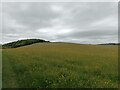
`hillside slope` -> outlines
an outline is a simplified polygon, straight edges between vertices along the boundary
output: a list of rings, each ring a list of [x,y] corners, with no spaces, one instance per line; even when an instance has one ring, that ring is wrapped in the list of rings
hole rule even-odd
[[[118,86],[118,57],[117,46],[111,45],[112,46],[96,45],[82,45],[78,44],[58,43],[37,43],[39,44],[35,44],[23,47],[8,49],[3,49],[2,53],[3,53],[3,82],[3,88],[26,88],[61,88],[111,88],[117,88]]]

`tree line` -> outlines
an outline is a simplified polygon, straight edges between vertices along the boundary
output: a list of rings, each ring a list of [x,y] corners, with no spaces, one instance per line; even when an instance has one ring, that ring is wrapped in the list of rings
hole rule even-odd
[[[20,40],[12,42],[5,44],[2,45],[2,48],[15,48],[23,46],[30,45],[35,43],[39,43],[48,42],[50,41],[46,41],[41,39],[23,39],[25,40]]]

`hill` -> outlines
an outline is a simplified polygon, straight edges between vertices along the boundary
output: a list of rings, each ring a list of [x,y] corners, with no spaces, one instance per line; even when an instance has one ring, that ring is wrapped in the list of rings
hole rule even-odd
[[[39,43],[48,42],[50,41],[46,41],[41,39],[23,39],[25,40],[20,40],[9,43],[2,45],[2,48],[14,48],[22,46],[30,45],[35,43]]]
[[[101,45],[120,45],[120,43],[105,43],[103,44],[98,44]]]
[[[3,66],[2,73],[2,80],[3,78],[2,84],[3,88],[118,88],[118,47],[115,45],[110,45],[112,46],[106,45],[83,45],[79,44],[63,43],[37,43],[27,46],[18,48],[14,48],[4,49],[2,51],[2,68]]]

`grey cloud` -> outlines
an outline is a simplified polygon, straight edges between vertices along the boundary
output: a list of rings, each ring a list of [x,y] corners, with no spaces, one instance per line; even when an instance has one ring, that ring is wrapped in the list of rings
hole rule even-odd
[[[7,6],[5,7],[7,8],[3,8],[3,10],[6,14],[10,14],[8,15],[15,20],[16,20],[16,23],[23,25],[24,25],[29,28],[32,29],[32,28],[34,29],[44,27],[49,26],[51,25],[50,20],[54,18],[58,17],[58,14],[52,13],[51,12],[49,8],[49,4],[47,3],[8,3],[6,4],[7,3],[3,4],[4,7]],[[25,9],[21,6],[25,5],[23,6],[27,8]]]
[[[95,42],[100,43],[106,43],[107,41],[107,43],[111,42],[112,39],[112,42],[117,42],[118,38],[118,32],[113,30],[104,30],[106,31],[100,30],[90,30],[88,31],[75,31],[68,34],[69,33],[62,35],[58,35],[57,34],[56,39],[64,41],[66,38],[66,41],[70,41],[70,40],[77,43],[77,42],[80,43],[86,42],[87,44],[87,42],[90,43],[97,43]]]
[[[117,27],[117,13],[118,15],[117,8],[117,2],[94,2],[66,3],[44,3],[40,2],[38,3],[34,2],[30,3],[26,2],[22,3],[17,3],[14,2],[10,3],[3,3],[3,11],[2,9],[3,17],[3,43],[16,40],[23,38],[39,38],[46,39],[52,41],[62,41],[66,42],[66,41],[70,42],[83,43],[100,43],[104,42],[117,41],[117,36],[118,32]]]
[[[101,3],[97,2],[99,3],[84,3],[84,7],[79,7],[81,5],[77,4],[79,6],[76,8],[75,8],[71,16],[72,17],[74,17],[70,20],[67,20],[66,23],[76,28],[89,28],[89,24],[93,23],[91,22],[96,22],[102,19],[107,18],[110,16],[115,17],[117,19],[117,14],[118,16],[117,11],[117,5],[115,6],[113,6],[117,3]],[[117,20],[115,21],[117,22]]]
[[[101,30],[91,30],[87,31],[79,32],[74,32],[69,35],[77,38],[78,36],[79,38],[82,37],[88,37],[86,38],[94,37],[98,37],[99,38],[100,37],[112,35],[117,35],[117,32],[113,30],[103,30],[105,31]]]

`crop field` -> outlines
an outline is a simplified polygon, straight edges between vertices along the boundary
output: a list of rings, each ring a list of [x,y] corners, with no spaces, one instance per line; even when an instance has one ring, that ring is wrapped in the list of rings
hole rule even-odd
[[[117,88],[118,86],[118,46],[116,45],[86,45],[82,44],[62,43],[39,43],[41,44],[36,44],[20,47],[19,48],[5,49],[2,50],[2,64],[3,70],[2,68],[3,73],[2,80],[3,88]]]

